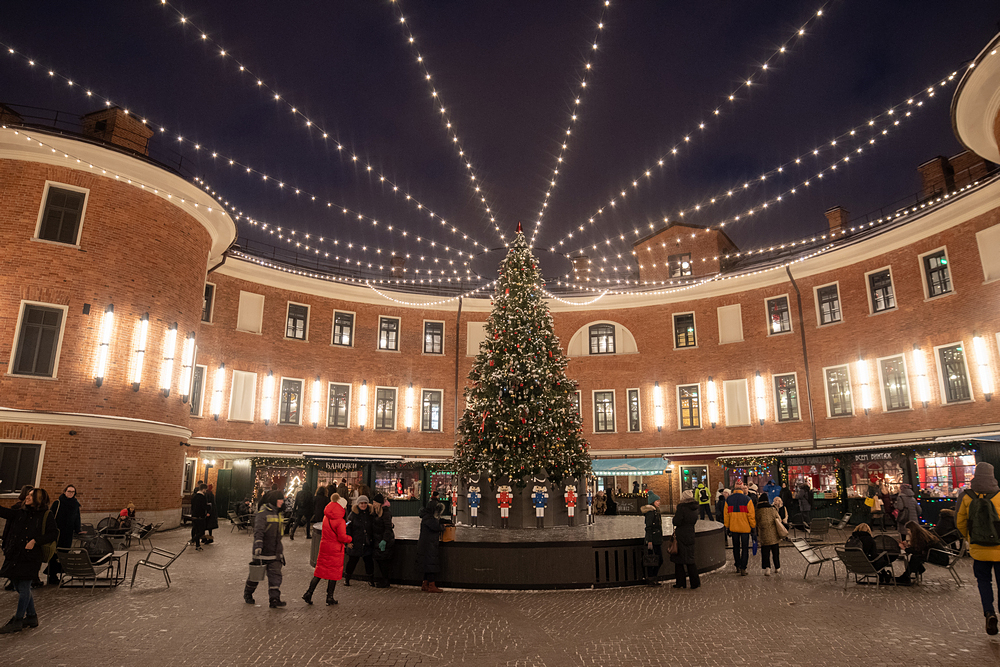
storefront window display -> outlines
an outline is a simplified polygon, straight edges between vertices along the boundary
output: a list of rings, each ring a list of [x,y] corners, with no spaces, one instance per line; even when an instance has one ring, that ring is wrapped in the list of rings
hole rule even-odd
[[[726,477],[725,481],[726,487],[732,489],[739,481],[748,486],[755,483],[760,490],[771,480],[780,485],[780,480],[777,472],[778,462],[776,458],[771,456],[758,456],[756,457],[722,457],[717,460],[725,467]]]
[[[454,472],[442,471],[434,471],[430,477],[431,493],[436,495],[437,499],[450,499],[452,490],[458,482],[458,478]]]
[[[953,496],[955,490],[963,488],[969,485],[974,474],[976,465],[975,454],[971,452],[958,451],[949,453],[930,452],[918,453],[916,459],[918,478],[920,490],[927,496],[934,498],[947,498]]]
[[[396,469],[377,466],[375,474],[375,492],[380,493],[390,500],[421,500],[422,484],[422,468],[404,468]]]
[[[838,496],[837,473],[837,463],[831,455],[826,457],[791,458],[787,460],[789,485],[794,487],[804,484],[813,490],[813,498],[825,498],[834,499]]]
[[[903,467],[904,455],[900,452],[872,452],[855,454],[850,464],[847,493],[850,498],[867,498],[869,494],[869,488],[873,487],[879,491],[887,491],[891,494],[898,493],[900,484],[904,481],[904,471]]]

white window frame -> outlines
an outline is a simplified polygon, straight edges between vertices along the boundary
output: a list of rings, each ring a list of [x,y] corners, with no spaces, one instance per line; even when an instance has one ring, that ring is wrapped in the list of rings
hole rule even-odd
[[[444,400],[444,389],[422,388],[420,390],[419,404],[414,407],[420,411],[420,432],[437,433],[443,432]],[[438,392],[440,399],[439,404],[441,409],[440,418],[440,428],[436,429],[426,428],[424,423],[423,414],[423,398],[425,392]]]
[[[397,431],[400,416],[399,401],[400,392],[398,387],[392,386],[380,386],[376,385],[370,399],[372,413],[371,428],[374,431]],[[386,389],[394,391],[394,408],[392,429],[380,428],[376,426],[377,415],[378,389]]]
[[[799,385],[796,371],[784,373],[776,373],[771,376],[771,385],[770,389],[773,395],[774,421],[778,424],[792,423],[802,421],[802,402],[798,397],[798,389]],[[779,420],[778,416],[780,412],[779,398],[776,384],[778,379],[789,375],[794,377],[797,397],[797,409],[798,417],[794,419],[783,420]]]
[[[723,403],[723,411],[726,422],[726,427],[739,427],[750,426],[752,423],[752,416],[750,410],[750,400],[749,385],[746,378],[738,378],[731,380],[723,380],[721,384]],[[730,423],[729,404],[727,396],[726,386],[732,384],[738,386],[741,382],[745,392],[747,421],[746,423]]]
[[[854,404],[853,378],[851,372],[851,364],[837,364],[822,368],[822,374],[826,407],[827,419],[834,419],[854,417],[858,409]],[[842,415],[832,415],[827,374],[828,369],[838,369],[841,368],[846,368],[851,404],[851,413]]]
[[[214,323],[214,309],[216,304],[218,291],[217,284],[212,282],[206,281],[205,286],[212,286],[212,300],[209,309],[208,315],[209,319],[207,320],[199,320],[201,324],[206,324],[210,325]]]
[[[299,302],[287,301],[286,304],[286,316],[284,321],[283,334],[283,339],[304,342],[308,342],[311,322],[311,305]],[[301,306],[306,308],[306,317],[304,338],[300,339],[288,336],[288,319],[290,311],[290,307],[291,305]]]
[[[280,376],[278,383],[278,389],[275,419],[275,423],[280,426],[301,426],[303,423],[303,414],[305,407],[305,402],[304,398],[306,388],[305,379],[286,376]],[[283,386],[285,380],[300,382],[300,403],[298,413],[298,422],[283,422],[281,419],[281,413]]]
[[[914,393],[910,377],[906,353],[899,353],[876,358],[876,362],[881,400],[882,404],[883,412],[889,413],[904,412],[914,409],[913,404]],[[909,405],[905,408],[889,408],[885,393],[885,387],[881,361],[896,358],[902,358],[904,372],[906,380],[907,395]]]
[[[585,356],[596,356],[605,357],[614,356],[619,354],[618,347],[618,325],[612,322],[604,321],[599,321],[586,325],[585,340]],[[597,326],[610,326],[612,330],[611,335],[611,341],[614,348],[614,352],[592,352],[591,347],[591,328]]]
[[[353,385],[350,383],[335,382],[329,381],[326,401],[327,428],[340,429],[349,429],[351,425],[350,417],[353,407]],[[346,423],[344,426],[332,425],[330,422],[331,415],[330,406],[330,397],[334,386],[339,387],[347,387]]]
[[[39,452],[34,483],[34,487],[37,488],[41,487],[42,472],[47,441],[43,440],[11,439],[4,438],[1,440],[5,444],[35,444],[39,445]],[[0,494],[0,498],[16,498],[20,495],[20,490],[13,492]]]
[[[254,421],[256,412],[256,402],[257,398],[256,393],[257,385],[259,381],[259,377],[257,373],[252,371],[243,371],[234,369],[232,373],[232,378],[230,384],[229,401],[227,421],[233,421],[243,423],[251,423]],[[236,378],[238,373],[245,375],[252,375],[254,379],[253,389],[251,398],[250,415],[250,419],[236,419],[232,418],[234,399],[234,392],[236,384]]]
[[[677,431],[695,431],[704,429],[705,415],[707,411],[707,407],[705,403],[706,399],[704,392],[701,391],[701,384],[700,383],[687,383],[675,385],[675,403],[677,410],[678,426]],[[682,427],[682,417],[680,391],[683,387],[698,386],[699,420],[699,425],[696,427]]]
[[[378,327],[376,333],[376,350],[382,352],[400,353],[401,349],[401,317],[380,315],[378,317]],[[391,319],[396,320],[397,324],[396,331],[396,343],[397,347],[395,349],[387,348],[382,348],[380,345],[382,326],[381,325],[383,319]]]
[[[941,246],[917,255],[918,267],[923,287],[924,301],[930,301],[951,296],[956,293],[954,275],[951,269],[951,261],[948,252],[947,246]],[[924,262],[924,258],[942,251],[943,250],[952,290],[946,293],[934,296],[930,295],[929,286]]]
[[[599,435],[617,433],[617,399],[615,389],[596,389],[591,391],[592,401],[592,415],[593,419],[592,432]],[[597,431],[596,393],[610,393],[612,394],[612,430]]]
[[[699,348],[701,340],[699,335],[697,332],[697,316],[694,310],[681,312],[671,313],[671,332],[673,348],[675,350],[690,350]],[[695,343],[693,346],[679,347],[677,345],[676,328],[676,316],[691,315],[694,329]]]
[[[970,372],[968,354],[969,346],[963,341],[957,341],[933,347],[933,351],[937,372],[940,396],[942,405],[960,405],[975,402],[975,386]],[[939,349],[951,347],[956,345],[961,345],[963,349],[963,361],[969,388],[969,394],[970,398],[957,401],[948,401],[943,374],[943,369],[940,358]]]
[[[266,300],[264,295],[244,290],[240,290],[237,316],[236,331],[258,335],[262,335],[263,328],[264,310]],[[244,294],[254,297],[260,297],[260,315],[259,330],[255,331],[247,329],[239,329],[240,315],[244,301]],[[249,305],[249,300],[247,302]]]
[[[85,222],[90,190],[86,188],[54,181],[46,180],[44,187],[40,206],[32,239],[33,241],[60,246],[81,249],[82,230]],[[84,194],[84,200],[80,215],[76,238],[74,243],[70,244],[38,238],[43,220],[49,193],[51,187],[77,192]]]
[[[185,491],[185,484],[186,480],[184,476],[184,470],[186,467],[188,462],[194,462],[193,474],[191,481],[191,488],[194,489],[197,479],[198,457],[189,457],[185,456],[183,460],[181,484],[181,496],[188,495],[194,491]]]
[[[722,345],[744,342],[744,334],[742,318],[742,308],[740,303],[735,303],[717,307],[717,321],[719,336],[719,344]],[[721,316],[723,308],[730,309],[735,307],[739,315],[740,339],[722,342],[722,332],[723,328]]]
[[[891,265],[886,265],[873,270],[869,271],[864,274],[864,285],[866,292],[869,308],[869,316],[874,316],[899,310],[899,297],[894,276]],[[874,303],[870,280],[870,276],[876,273],[880,273],[886,270],[889,270],[890,281],[892,286],[894,303],[893,307],[878,312],[874,311]]]
[[[68,314],[68,305],[54,304],[31,300],[21,300],[17,319],[15,325],[13,342],[6,376],[44,380],[58,380],[58,369]],[[60,325],[60,329],[53,362],[52,376],[45,376],[18,374],[13,372],[19,345],[23,318],[27,307],[31,305],[48,308],[63,310]]]
[[[642,394],[639,387],[634,387],[632,388],[626,388],[626,408],[625,412],[626,424],[626,428],[627,432],[636,433],[642,432]],[[636,394],[639,410],[638,411],[638,428],[634,430],[631,428],[630,411],[630,393],[634,391]]]
[[[195,373],[194,369],[200,368],[203,369],[201,395],[199,402],[198,409],[196,414],[192,413],[190,417],[202,418],[206,392],[206,386],[208,375],[208,369],[207,365],[198,364],[194,364],[192,372],[192,383],[188,394],[192,401],[193,406],[193,396],[190,389],[193,388]]]
[[[422,354],[437,357],[445,355],[446,322],[442,320],[430,320],[424,319],[422,325],[421,346]],[[437,323],[441,324],[441,353],[429,352],[426,351],[426,327],[428,323]]]
[[[814,286],[813,291],[817,328],[834,326],[842,323],[845,321],[843,305],[843,301],[841,297],[842,293],[838,280],[820,285]],[[829,287],[832,285],[836,286],[840,316],[840,320],[833,322],[823,323],[822,318],[822,314],[821,303],[818,290]]]
[[[788,292],[764,298],[765,316],[766,328],[768,337],[790,334],[794,332],[794,325],[792,315],[790,298]],[[789,329],[786,331],[773,332],[769,309],[768,305],[770,301],[782,299],[780,298],[784,298],[786,302],[786,311],[788,315]]]
[[[357,312],[351,311],[336,309],[331,320],[331,333],[330,344],[332,347],[347,348],[353,348],[355,345],[357,322]],[[352,322],[350,339],[350,343],[347,345],[336,343],[334,342],[335,336],[336,318],[337,314],[348,314],[352,316]]]

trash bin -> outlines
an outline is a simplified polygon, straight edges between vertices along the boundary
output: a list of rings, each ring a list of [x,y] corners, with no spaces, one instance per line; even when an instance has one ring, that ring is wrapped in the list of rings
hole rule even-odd
[[[311,540],[310,561],[311,566],[315,568],[317,563],[321,540],[322,523],[320,522],[312,526],[313,531]]]

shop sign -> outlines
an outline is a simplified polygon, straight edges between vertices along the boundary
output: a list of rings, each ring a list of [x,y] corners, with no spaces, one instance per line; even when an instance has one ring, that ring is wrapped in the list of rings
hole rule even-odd
[[[863,463],[883,461],[889,461],[898,460],[903,458],[900,452],[870,452],[866,453],[854,454],[854,461]]]
[[[785,463],[790,466],[812,465],[835,464],[834,456],[819,456],[817,457],[808,457],[788,458]]]

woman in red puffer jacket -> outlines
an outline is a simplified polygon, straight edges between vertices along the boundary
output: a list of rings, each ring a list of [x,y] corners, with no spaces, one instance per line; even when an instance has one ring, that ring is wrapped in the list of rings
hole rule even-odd
[[[334,492],[324,511],[321,542],[314,575],[307,591],[302,597],[307,604],[312,604],[312,595],[320,580],[324,579],[328,581],[326,603],[330,606],[338,603],[333,597],[337,580],[342,580],[344,564],[344,546],[353,540],[346,532],[345,516],[347,501]]]

